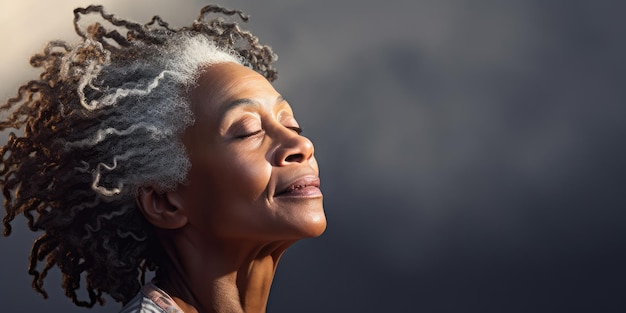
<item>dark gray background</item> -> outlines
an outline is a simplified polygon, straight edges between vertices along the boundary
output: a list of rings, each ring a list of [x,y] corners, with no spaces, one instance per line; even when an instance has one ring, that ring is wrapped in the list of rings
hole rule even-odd
[[[306,133],[316,144],[316,154],[321,167],[328,229],[321,238],[299,242],[285,254],[277,272],[267,311],[273,312],[626,312],[626,192],[625,139],[626,87],[626,24],[623,20],[626,7],[623,1],[541,0],[513,1],[478,0],[360,1],[232,1],[220,4],[249,12],[252,21],[247,26],[280,54],[277,89],[289,99]],[[71,8],[85,1],[47,2],[1,0],[0,29],[4,43],[0,51],[0,97],[12,96],[19,83],[32,76],[26,59],[54,37],[71,38]],[[0,297],[1,312],[115,312],[117,308],[110,300],[107,307],[88,310],[76,308],[62,295],[57,271],[46,284],[51,299],[44,301],[30,289],[30,278],[26,272],[28,252],[33,238],[19,217],[12,237],[0,239],[2,274]],[[142,22],[157,13],[178,26],[189,24],[205,1],[106,1],[109,11]]]

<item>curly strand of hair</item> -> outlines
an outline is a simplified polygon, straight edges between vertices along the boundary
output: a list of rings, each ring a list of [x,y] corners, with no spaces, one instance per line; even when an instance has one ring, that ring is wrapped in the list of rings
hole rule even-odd
[[[197,19],[198,22],[203,21],[205,20],[207,15],[215,13],[219,13],[230,16],[237,14],[244,22],[248,22],[249,16],[243,13],[242,11],[238,10],[234,10],[228,9],[215,5],[208,5],[204,7],[201,10]]]
[[[4,205],[6,214],[3,218],[3,224],[4,228],[3,235],[6,237],[10,235],[12,231],[12,227],[10,223],[15,217],[17,210],[14,210],[11,204],[12,194],[12,190],[4,181],[2,182],[3,186],[2,190],[4,197]]]
[[[80,19],[81,14],[85,15],[91,13],[99,13],[102,18],[115,26],[125,28],[128,32],[125,40],[124,40],[122,45],[126,45],[127,42],[133,40],[140,40],[150,44],[159,44],[163,41],[156,36],[152,35],[148,26],[151,23],[144,24],[144,25],[126,20],[117,18],[114,14],[109,14],[105,12],[102,5],[91,5],[84,9],[78,8],[74,10],[74,26],[77,33],[78,34],[85,39],[90,36],[86,35],[90,34],[92,38],[95,34],[89,31],[89,28],[87,32],[82,31],[78,23]],[[157,19],[159,24],[169,31],[174,31],[167,26],[168,24],[156,16],[153,20]],[[118,39],[124,38],[119,35]],[[96,31],[94,28],[90,31]]]
[[[77,267],[72,271],[72,275],[63,275],[62,285],[65,290],[65,295],[71,299],[74,304],[81,307],[93,307],[96,303],[103,304],[104,300],[101,296],[101,292],[96,293],[91,286],[87,286],[87,291],[89,299],[88,301],[80,300],[76,292],[80,287],[81,274],[83,271],[77,262],[71,262],[71,265],[66,267],[70,267],[72,266]]]
[[[113,42],[121,47],[127,47],[131,45],[126,38],[116,30],[112,30],[108,31],[99,23],[95,23],[88,27],[87,31],[90,35],[89,37],[101,43],[106,50],[120,50],[117,46],[110,44],[107,39],[111,39]]]
[[[100,129],[93,136],[78,141],[70,142],[63,141],[66,148],[72,148],[77,147],[81,148],[92,147],[105,140],[111,135],[120,136],[127,136],[139,130],[144,130],[151,134],[152,138],[157,139],[172,135],[171,131],[167,130],[162,130],[151,124],[145,122],[141,122],[122,130],[111,127]]]
[[[44,280],[49,270],[55,265],[55,261],[51,253],[55,250],[58,245],[58,241],[51,236],[44,234],[37,239],[33,245],[29,261],[28,273],[33,276],[32,287],[42,295],[44,299],[48,297],[48,295],[43,286]],[[37,270],[37,264],[42,260],[47,259],[43,269],[40,271]]]
[[[135,154],[131,150],[121,155],[117,155],[113,157],[113,165],[108,165],[102,162],[97,165],[95,170],[93,174],[94,178],[92,185],[92,189],[98,192],[103,195],[108,196],[113,196],[119,194],[122,190],[123,186],[123,182],[119,182],[117,187],[112,188],[108,188],[100,185],[100,182],[102,175],[101,167],[108,171],[111,171],[117,168],[118,164],[118,161],[123,161],[127,160]]]
[[[37,103],[32,103],[33,95],[42,92],[49,92],[50,88],[48,84],[44,81],[36,80],[32,80],[18,88],[18,94],[10,99],[0,107],[0,111],[11,111],[14,107],[18,107],[10,115],[8,118],[0,122],[0,131],[10,128],[19,129],[26,121],[29,117],[28,113],[34,112],[36,107],[35,107]]]
[[[48,294],[43,285],[44,285],[44,280],[46,277],[50,269],[52,269],[56,264],[53,259],[54,258],[50,258],[50,260],[45,263],[45,265],[39,274],[36,278],[37,279],[33,279],[32,286],[35,289],[40,293],[41,293],[44,299],[48,298]]]
[[[139,280],[142,285],[145,284],[146,272],[149,269],[145,260],[143,260],[139,263],[138,268],[139,276]]]
[[[123,27],[127,29],[132,32],[144,33],[143,28],[141,24],[122,19],[118,19],[115,15],[105,13],[103,5],[90,5],[86,8],[76,8],[74,11],[74,28],[77,34],[84,39],[88,39],[87,33],[82,30],[79,24],[82,15],[86,15],[92,13],[99,13],[102,18],[115,26]]]
[[[12,213],[7,213],[7,214],[3,219],[3,227],[4,225],[3,236],[5,236],[6,237],[10,235],[12,231],[12,227],[10,223],[14,218],[15,216],[15,214],[11,212]]]
[[[54,214],[54,216],[41,216],[37,221],[34,226],[39,229],[47,229],[51,228],[52,224],[57,227],[65,227],[71,224],[74,220],[77,215],[86,209],[94,208],[101,204],[102,200],[98,197],[93,197],[93,201],[85,203],[81,202],[73,206],[66,210],[64,210],[62,214],[47,213],[50,214]],[[80,191],[78,193],[86,194],[88,192]],[[92,193],[89,193],[88,195],[92,197]],[[80,195],[76,197],[80,199]]]
[[[103,220],[107,220],[109,221],[115,218],[116,217],[124,215],[128,211],[128,207],[123,207],[123,208],[101,215],[97,216],[96,218],[95,225],[87,224],[84,226],[87,233],[83,239],[88,239],[91,235],[92,234],[97,232],[101,230],[103,223],[104,225]]]
[[[144,26],[150,29],[152,28],[150,26],[154,25],[155,23],[160,27],[166,30],[171,32],[175,32],[176,30],[169,27],[169,23],[165,22],[160,16],[156,15],[151,19],[152,20],[144,25]]]
[[[140,89],[136,88],[130,89],[122,88],[116,89],[115,93],[106,95],[99,100],[92,100],[88,105],[86,102],[84,91],[80,91],[84,88],[81,81],[81,88],[79,93],[81,98],[81,103],[86,109],[91,110],[95,110],[107,106],[115,105],[119,99],[127,97],[136,96],[144,96],[150,94],[152,90],[153,90],[159,86],[160,81],[164,79],[166,75],[171,73],[168,71],[163,71],[148,84],[144,89]],[[85,80],[93,78],[92,77],[88,77]]]
[[[34,226],[35,222],[35,218],[32,213],[28,210],[27,209],[23,209],[23,215],[26,217],[27,221],[27,225],[31,231],[37,231],[37,228]],[[26,207],[22,205],[20,205],[19,208],[24,207]]]
[[[60,75],[61,79],[70,80],[72,75],[80,76],[81,80],[80,81],[78,90],[80,91],[100,72],[101,66],[105,64],[109,61],[111,52],[104,49],[102,43],[91,39],[86,39],[83,43],[79,44],[70,52],[63,56],[62,60],[62,65],[60,71]],[[83,67],[73,68],[72,66],[75,61],[82,63],[87,62],[87,68]],[[75,71],[71,71],[72,68]]]
[[[71,51],[71,47],[68,43],[59,40],[55,40],[48,43],[44,49],[44,53],[42,55],[41,53],[33,55],[30,59],[30,63],[32,67],[38,68],[40,67],[53,68],[57,67],[60,60],[67,52]],[[49,87],[54,87],[54,83],[58,78],[58,73],[55,71],[45,70],[40,76],[41,80],[49,84],[53,84]]]

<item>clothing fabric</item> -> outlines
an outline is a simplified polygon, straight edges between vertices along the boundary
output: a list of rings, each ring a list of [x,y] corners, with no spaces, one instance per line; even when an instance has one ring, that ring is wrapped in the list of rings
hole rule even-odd
[[[119,313],[184,313],[169,295],[152,283],[145,284],[138,294],[130,301],[125,305]]]

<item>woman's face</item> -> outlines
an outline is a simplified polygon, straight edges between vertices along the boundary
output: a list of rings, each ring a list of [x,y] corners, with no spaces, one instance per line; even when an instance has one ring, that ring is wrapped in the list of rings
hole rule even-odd
[[[189,154],[192,166],[188,175],[188,184],[181,186],[179,191],[189,218],[189,225],[205,236],[217,239],[242,239],[255,241],[292,240],[320,235],[326,226],[318,175],[318,165],[313,155],[314,149],[311,141],[299,134],[298,124],[289,105],[263,76],[246,67],[231,62],[208,66],[199,79],[198,84],[191,93],[192,108],[195,114],[195,124],[186,131],[184,141]]]

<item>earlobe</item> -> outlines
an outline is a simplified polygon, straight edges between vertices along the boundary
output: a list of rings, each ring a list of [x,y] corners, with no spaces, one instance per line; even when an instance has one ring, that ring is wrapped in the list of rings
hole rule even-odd
[[[150,187],[141,187],[136,197],[137,204],[142,213],[151,224],[159,228],[168,229],[177,229],[182,227],[187,224],[187,217],[182,209],[182,202],[178,194],[174,192],[159,192]]]

